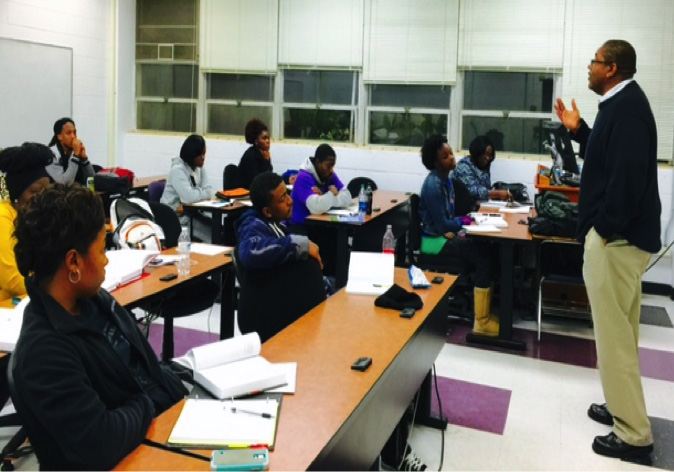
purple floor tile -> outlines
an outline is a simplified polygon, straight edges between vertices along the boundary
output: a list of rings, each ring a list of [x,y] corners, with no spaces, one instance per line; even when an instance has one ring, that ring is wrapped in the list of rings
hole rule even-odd
[[[596,350],[594,340],[549,333],[542,333],[540,342],[536,340],[536,333],[532,331],[519,329],[513,329],[513,338],[525,342],[527,346],[527,351],[516,351],[480,345],[469,345],[472,347],[528,357],[538,359],[583,367],[596,368],[597,362]],[[640,348],[640,365],[642,376],[659,380],[674,381],[674,352]],[[451,327],[447,342],[451,344],[467,345],[465,337],[471,328],[457,325]]]
[[[442,377],[437,377],[439,394],[442,402],[442,409],[444,416],[451,424],[502,435],[506,423],[511,395],[511,391],[503,389]],[[437,399],[433,394],[431,407],[433,414],[438,415],[439,411]]]
[[[174,357],[182,356],[191,348],[213,342],[218,341],[219,337],[218,333],[214,333],[210,334],[206,332],[186,328],[182,328],[174,326]],[[150,344],[159,358],[161,355],[161,349],[164,325],[160,324],[153,324],[150,329],[150,334],[148,338]]]

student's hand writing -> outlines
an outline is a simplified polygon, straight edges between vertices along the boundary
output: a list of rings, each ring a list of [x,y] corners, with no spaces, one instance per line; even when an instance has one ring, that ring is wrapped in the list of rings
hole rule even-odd
[[[449,240],[450,240],[454,239],[455,235],[455,233],[453,232],[448,232],[444,234],[444,237]]]
[[[572,99],[571,104],[572,108],[571,110],[567,109],[561,99],[556,99],[554,106],[555,111],[558,117],[564,126],[570,131],[575,133],[579,129],[580,125],[580,113],[576,106],[575,99]]]
[[[322,191],[317,187],[312,187],[311,190],[313,193],[319,196],[323,195]]]
[[[494,200],[496,200],[507,201],[509,197],[509,192],[506,190],[490,190],[489,193],[489,199]]]
[[[317,260],[322,270],[323,268],[323,264],[320,256],[319,249],[318,245],[310,241],[309,244],[309,256]]]
[[[333,185],[332,185],[328,187],[328,189],[333,195],[337,196],[339,194],[339,190]]]
[[[73,154],[77,157],[83,160],[87,160],[87,155],[85,145],[77,138],[73,140]]]

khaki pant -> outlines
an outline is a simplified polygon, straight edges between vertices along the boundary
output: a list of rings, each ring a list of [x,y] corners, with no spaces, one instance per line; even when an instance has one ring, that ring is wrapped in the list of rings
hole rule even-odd
[[[603,241],[593,227],[585,240],[583,274],[592,311],[600,376],[608,410],[614,417],[614,433],[621,439],[631,445],[644,446],[653,442],[650,424],[647,415],[641,380],[638,353],[639,324],[641,297],[641,278],[650,259],[650,254],[641,250],[624,240],[613,241],[604,246]]]

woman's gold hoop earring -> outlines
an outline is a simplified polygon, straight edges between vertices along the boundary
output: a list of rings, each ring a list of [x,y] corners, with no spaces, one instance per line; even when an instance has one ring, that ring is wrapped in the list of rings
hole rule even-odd
[[[78,268],[77,270],[76,268],[75,272],[69,272],[68,276],[68,280],[73,284],[78,284],[81,279],[81,274]],[[74,273],[77,278],[78,279],[74,280],[73,275]]]

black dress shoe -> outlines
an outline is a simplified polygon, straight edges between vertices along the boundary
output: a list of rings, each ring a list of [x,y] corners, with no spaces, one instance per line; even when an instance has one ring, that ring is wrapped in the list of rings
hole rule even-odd
[[[640,461],[644,456],[648,456],[653,450],[653,444],[645,446],[634,446],[624,442],[612,432],[605,436],[596,436],[592,446],[594,452],[600,455],[632,461]]]
[[[613,424],[613,417],[607,408],[606,404],[600,404],[592,403],[588,410],[588,416],[595,421],[605,425],[612,426]]]

